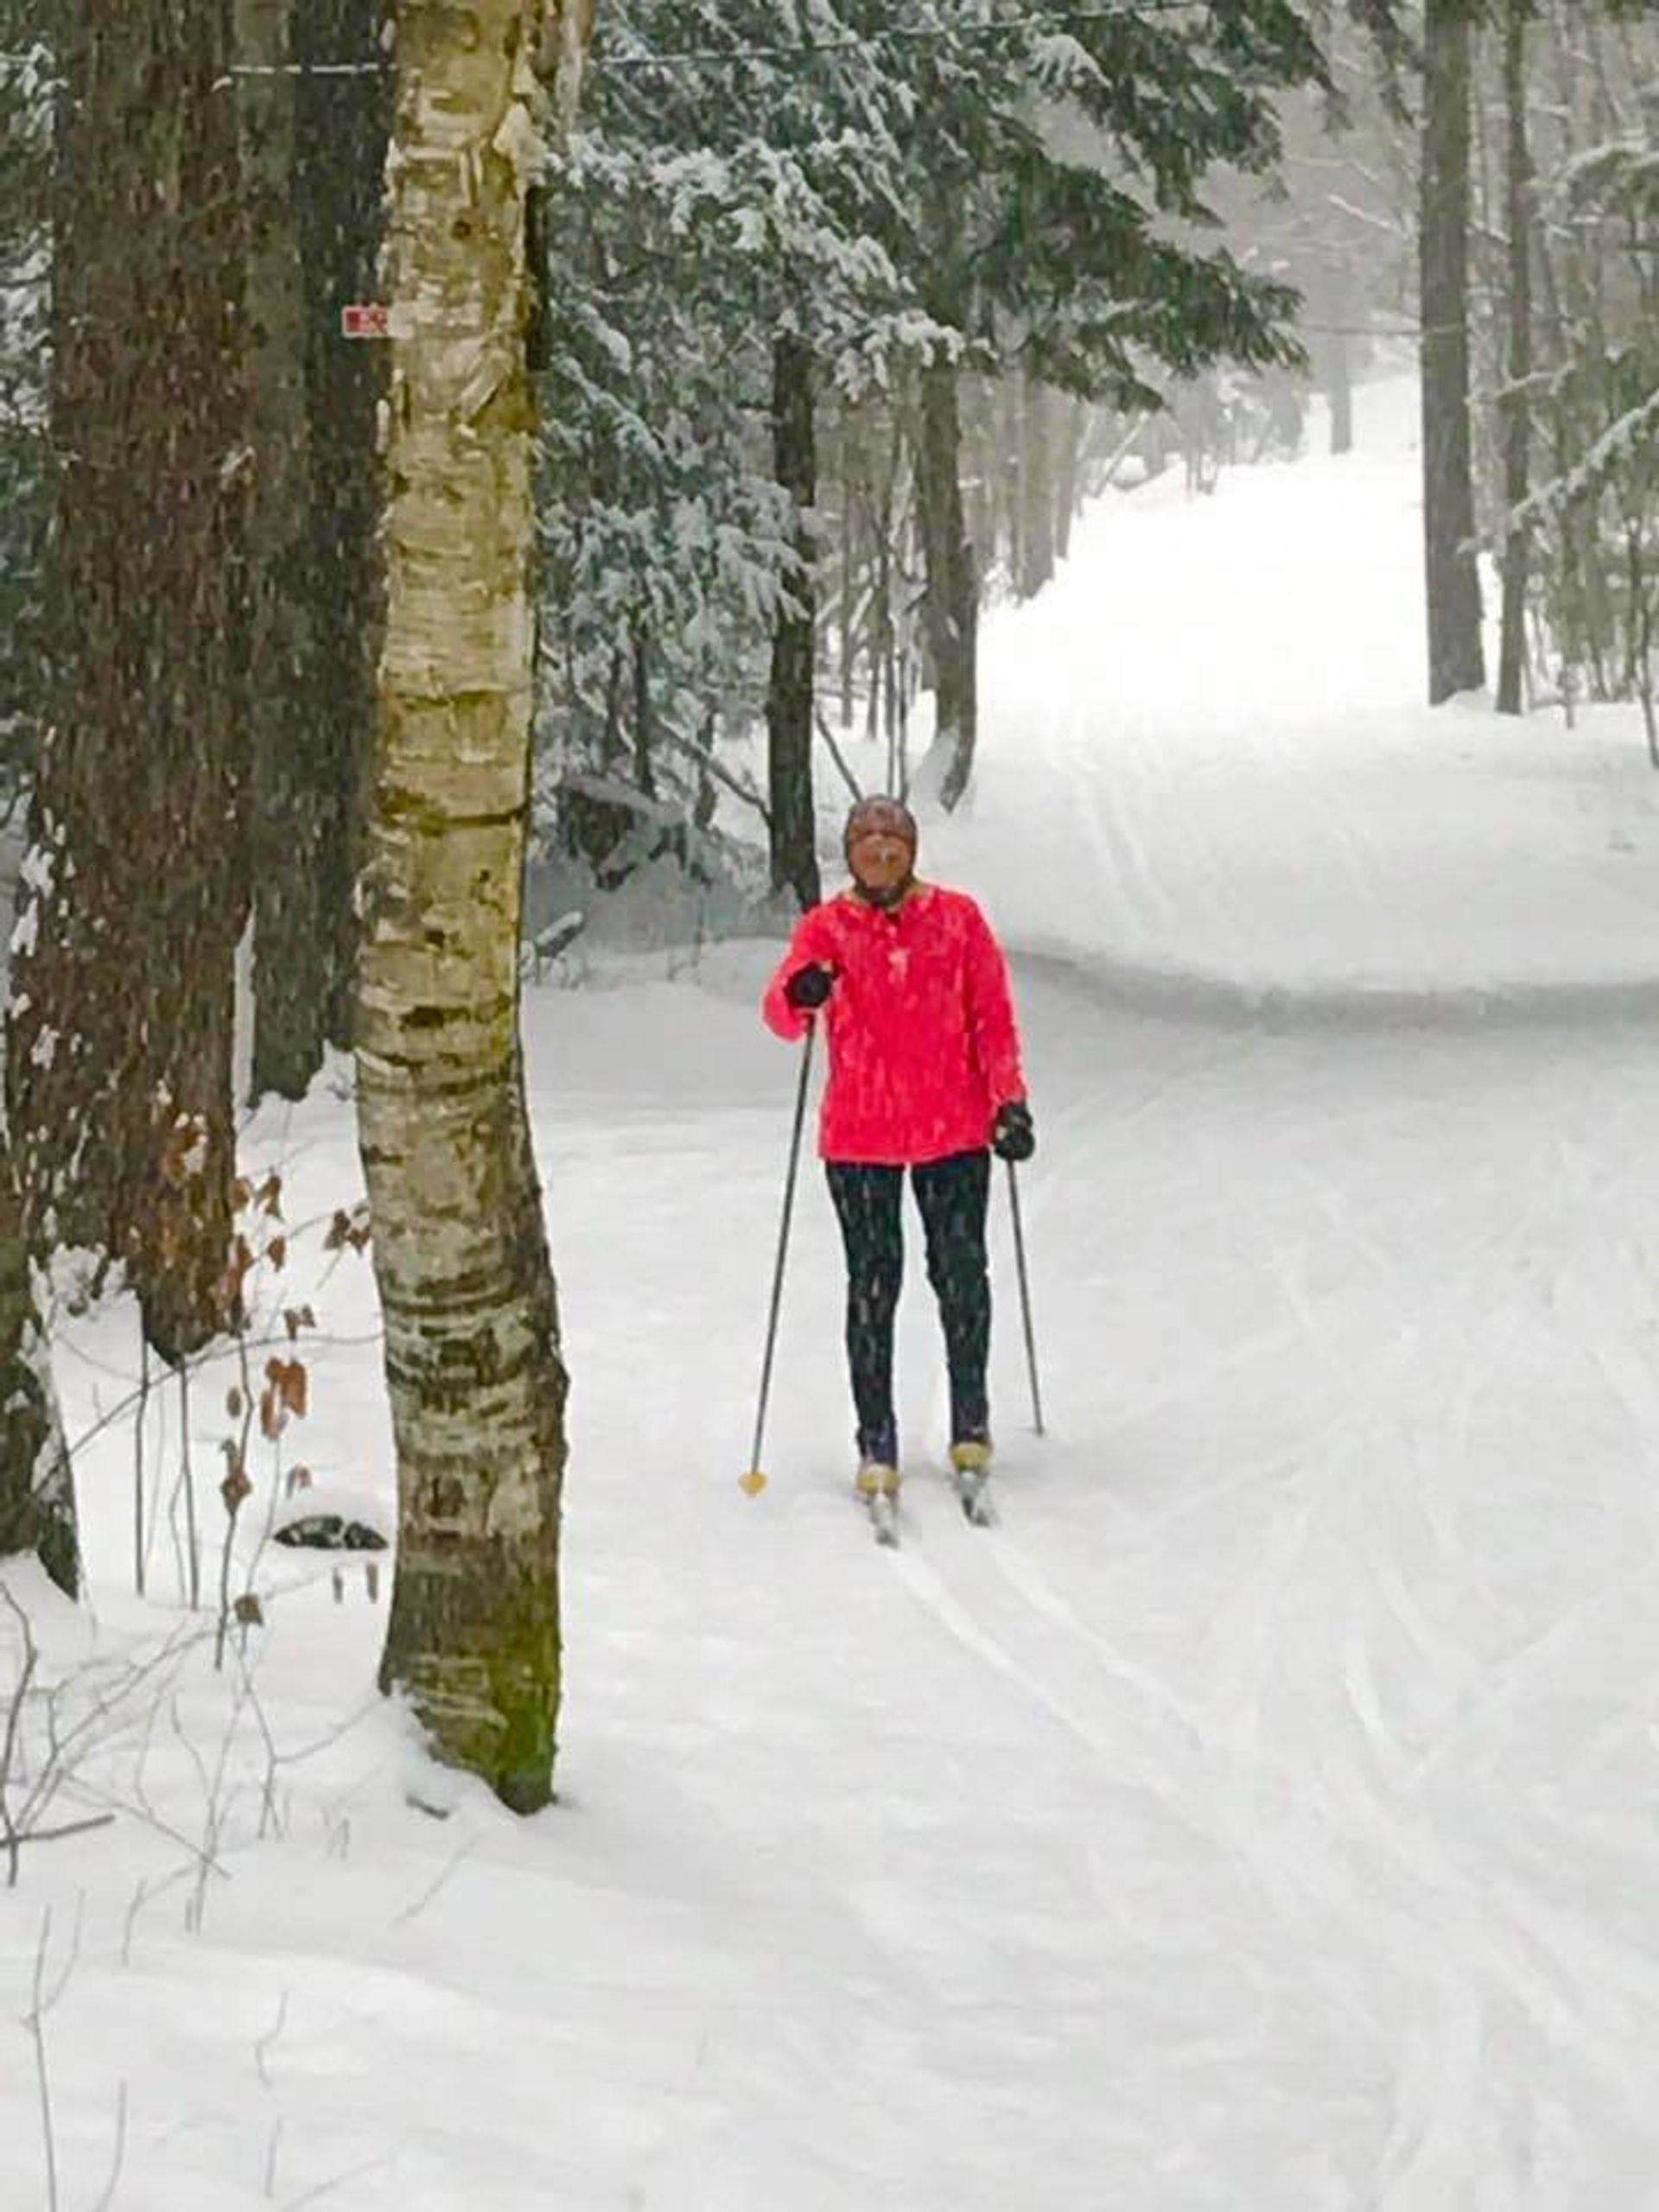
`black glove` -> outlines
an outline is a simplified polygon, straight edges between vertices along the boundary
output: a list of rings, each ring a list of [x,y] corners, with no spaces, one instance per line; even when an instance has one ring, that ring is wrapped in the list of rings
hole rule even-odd
[[[1000,1159],[1016,1163],[1029,1160],[1035,1150],[1035,1138],[1031,1111],[1026,1102],[1016,1100],[1003,1104],[995,1115],[991,1135],[991,1147]]]
[[[834,981],[832,970],[822,965],[808,965],[798,969],[785,982],[784,995],[788,1004],[797,1011],[810,1012],[819,1008],[830,995]]]

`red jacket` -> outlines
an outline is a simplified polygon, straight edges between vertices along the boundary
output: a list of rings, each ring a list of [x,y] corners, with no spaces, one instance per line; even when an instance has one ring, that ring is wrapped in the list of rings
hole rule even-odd
[[[820,1120],[820,1152],[826,1160],[908,1165],[986,1147],[997,1108],[1026,1094],[1005,959],[978,905],[965,893],[918,884],[895,911],[882,911],[845,892],[805,913],[764,998],[763,1018],[778,1036],[794,1040],[804,1034],[809,1017],[788,1005],[783,986],[801,966],[820,964],[835,969],[835,986],[823,1011],[830,1070]]]

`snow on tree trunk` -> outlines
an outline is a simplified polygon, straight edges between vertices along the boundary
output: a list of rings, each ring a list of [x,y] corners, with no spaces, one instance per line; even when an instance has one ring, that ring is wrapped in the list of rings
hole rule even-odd
[[[235,955],[245,905],[235,834],[243,706],[238,677],[242,483],[237,134],[224,0],[124,0],[121,7],[74,12],[64,43],[56,154],[51,412],[57,467],[52,618],[56,695],[33,795],[25,896],[12,969],[6,1075],[13,1143],[29,1240],[99,1246],[130,1264],[149,1341],[169,1361],[187,1357],[223,1323],[233,1151],[232,1080]]]
[[[1484,682],[1479,582],[1474,543],[1468,317],[1468,239],[1470,205],[1471,22],[1468,0],[1429,0],[1426,11],[1420,239],[1425,559],[1430,704],[1438,704],[1458,692],[1481,688]]]
[[[1507,127],[1506,176],[1508,248],[1508,387],[1503,398],[1504,504],[1511,516],[1528,499],[1530,487],[1531,396],[1527,388],[1533,365],[1531,163],[1527,111],[1526,56],[1530,0],[1507,0],[1503,43],[1503,68]],[[1498,712],[1518,716],[1523,709],[1529,531],[1524,521],[1511,521],[1506,531],[1503,559],[1499,662],[1496,703]]]
[[[60,1428],[31,1263],[9,1149],[0,1129],[0,1557],[34,1551],[55,1584],[72,1598],[79,1592],[79,1548],[72,1469]]]
[[[936,724],[931,758],[918,771],[918,779],[950,810],[964,793],[971,774],[976,734],[976,581],[965,524],[960,477],[961,437],[956,365],[940,352],[921,371],[920,435],[917,456],[918,512],[925,571],[923,618],[935,684]]]
[[[774,623],[767,703],[770,875],[773,890],[791,889],[804,911],[823,896],[816,852],[812,763],[816,621],[815,553],[806,518],[817,498],[812,356],[805,340],[785,331],[775,338],[772,349],[772,417],[775,479],[793,504],[795,563],[785,580],[790,603],[779,607]]]
[[[386,622],[363,883],[358,1047],[359,1121],[398,1462],[401,1537],[381,1681],[406,1691],[440,1758],[481,1775],[513,1808],[533,1810],[550,1797],[561,1672],[558,1545],[566,1374],[522,1086],[518,1009],[521,879],[528,816],[532,631],[530,602],[531,405],[525,358],[524,197],[539,150],[533,38],[540,6],[480,0],[464,11],[424,0],[397,6],[396,113],[390,162],[389,260],[393,337],[385,545]]]

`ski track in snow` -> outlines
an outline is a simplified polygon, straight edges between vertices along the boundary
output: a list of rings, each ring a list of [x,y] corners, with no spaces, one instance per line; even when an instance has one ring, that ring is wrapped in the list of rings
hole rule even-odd
[[[1344,1554],[1346,1620],[1319,1656],[1343,1703],[1304,1790],[1324,1831],[1300,1867],[1311,1891],[1330,1878],[1330,1847],[1362,1845],[1370,1872],[1364,1916],[1386,1923],[1394,1895],[1393,1949],[1408,1948],[1448,2025],[1436,2028],[1438,2086],[1427,2113],[1420,2069],[1403,2081],[1401,2124],[1381,2164],[1378,2203],[1459,2202],[1484,2175],[1494,2202],[1535,2200],[1503,2195],[1467,2107],[1496,2078],[1470,2056],[1496,2031],[1512,2038],[1523,2023],[1548,2045],[1565,2044],[1625,2103],[1637,2082],[1632,2034],[1659,1997],[1651,1949],[1638,1960],[1595,1931],[1537,1894],[1541,1873],[1560,1878],[1562,1838],[1518,1880],[1484,1876],[1453,1824],[1435,1821],[1415,1801],[1471,1726],[1464,1711],[1439,1738],[1409,1747],[1393,1719],[1402,1646],[1420,1676],[1469,1696],[1484,1672],[1485,1721],[1515,1716],[1529,1683],[1571,1655],[1607,1600],[1638,1606],[1652,1562],[1651,1506],[1640,1499],[1638,1565],[1545,1620],[1484,1669],[1454,1632],[1431,1624],[1413,1589],[1417,1560],[1355,1550],[1351,1537],[1380,1535],[1360,1459],[1369,1442],[1403,1443],[1429,1559],[1479,1590],[1490,1581],[1487,1562],[1437,1511],[1402,1393],[1423,1363],[1421,1326],[1357,1359],[1343,1328],[1306,1287],[1300,1269],[1313,1222],[1348,1258],[1371,1300],[1404,1280],[1338,1168],[1286,1163],[1310,1196],[1293,1241],[1275,1231],[1273,1205],[1248,1200],[1239,1211],[1287,1319],[1281,1339],[1327,1380],[1341,1417],[1306,1437],[1305,1461],[1354,1484]],[[1589,1325],[1582,1356],[1593,1387],[1615,1401],[1646,1456],[1652,1440],[1650,1370],[1630,1344],[1607,1340],[1609,1315],[1624,1316],[1650,1336],[1649,1299],[1631,1282],[1628,1239],[1605,1245],[1579,1231],[1564,1255],[1559,1239],[1586,1198],[1617,1215],[1623,1178],[1602,1176],[1592,1192],[1563,1173],[1563,1140],[1545,1135],[1533,1184],[1491,1190],[1471,1225],[1440,1243],[1429,1291],[1430,1321],[1441,1326],[1446,1413],[1436,1421],[1448,1459],[1471,1451],[1483,1402],[1501,1390],[1530,1318],[1573,1300]],[[976,1573],[973,1601],[912,1560],[905,1571],[950,1633],[1059,1719],[1094,1755],[1118,1732],[1124,1776],[1165,1801],[1189,1807],[1203,1796],[1192,1758],[1258,1771],[1275,1756],[1263,1707],[1275,1643],[1284,1651],[1299,1570],[1309,1563],[1328,1589],[1332,1563],[1319,1544],[1328,1490],[1271,1523],[1266,1553],[1234,1581],[1211,1624],[1212,1705],[1207,1719],[1165,1678],[1136,1666],[1143,1704],[1161,1719],[1162,1765],[1146,1766],[1144,1732],[1054,1671],[1055,1637],[1041,1659],[1020,1648]],[[1027,1567],[1011,1535],[977,1539],[977,1552],[1074,1655],[1092,1646],[1076,1605]],[[1216,1832],[1293,1909],[1298,1863],[1282,1832],[1252,1838],[1249,1808]],[[1160,1548],[1155,1526],[1142,1530],[1147,1580],[1195,1534],[1188,1516],[1178,1539]],[[1637,1726],[1612,1710],[1601,1721],[1598,1749],[1629,1748]],[[1541,1040],[1511,1032],[1508,1054],[1525,1074]],[[1423,1042],[1456,1075],[1459,1040],[1440,1033]],[[1133,1097],[1111,1122],[1113,1144],[1142,1118]],[[1191,1080],[1164,1075],[1154,1095],[1192,1100]],[[1237,1065],[1207,1104],[1237,1108]],[[1521,1835],[1534,1827],[1525,1800],[1508,1808]],[[1648,1801],[1653,1789],[1651,1725],[1643,1729]],[[1356,2004],[1373,1995],[1363,1968],[1356,1973]],[[1611,1296],[1599,1287],[1611,1253],[1617,1262]],[[1474,1032],[1476,1059],[1491,1059],[1491,1040]],[[1446,1183],[1435,1176],[1433,1192],[1448,1212]],[[1063,1109],[1068,1137],[1083,1116]]]
[[[1591,790],[1537,752],[1512,770],[1526,806],[1576,794],[1593,860],[1516,874],[1540,912],[1526,976],[1503,967],[1513,912],[1498,900],[1465,944],[1449,932],[1509,828],[1475,817],[1510,771],[1478,753],[1426,819],[1407,740],[1352,699],[1418,683],[1416,630],[1353,586],[1399,571],[1414,626],[1415,523],[1392,477],[1347,512],[1357,467],[1302,477],[1309,518],[1265,530],[1283,479],[1224,480],[1199,538],[1155,486],[1131,532],[1103,511],[1065,576],[988,643],[986,821],[926,831],[936,872],[976,884],[1002,838],[1041,860],[998,875],[993,912],[1013,937],[1041,1150],[1021,1182],[1050,1435],[1031,1437],[1002,1173],[993,1190],[998,1527],[968,1528],[944,1482],[942,1360],[914,1235],[898,1352],[906,1477],[901,1548],[879,1552],[851,1498],[837,1236],[815,1165],[798,1192],[760,1497],[741,1496],[796,1065],[754,1018],[770,947],[722,947],[672,985],[642,963],[626,988],[531,994],[529,1067],[573,1373],[563,1809],[521,1826],[459,1789],[447,1821],[408,1812],[402,1746],[378,1713],[336,1745],[334,1722],[372,1679],[381,1618],[288,1561],[260,1676],[289,1745],[325,1746],[283,1770],[283,1839],[230,1852],[200,1938],[131,1892],[177,1857],[132,1821],[50,2027],[70,2203],[94,2201],[117,2081],[132,2079],[132,2121],[117,2212],[240,2212],[328,2195],[349,2212],[1618,2212],[1659,2204],[1659,1331],[1655,1322],[1656,969],[1642,932],[1598,966],[1572,932],[1644,912]],[[306,1456],[385,1489],[385,1409],[375,1351],[320,1340]],[[323,1099],[280,1130],[296,1221],[350,1200],[357,1170],[346,1113]],[[67,1923],[105,1845],[83,1838],[29,1865],[30,1920],[0,1934],[0,1984],[22,2012],[43,1896]],[[0,2077],[0,2203],[42,2202],[26,2045]],[[89,1425],[134,1368],[124,1323],[85,1326],[63,1370],[72,1429]],[[200,1771],[163,1740],[150,1786],[180,1834],[200,1833]],[[124,1585],[125,1510],[95,1509],[86,1529],[95,1587]],[[117,1433],[82,1495],[124,1498],[130,1447]],[[339,1261],[315,1294],[329,1332],[354,1281]],[[1427,841],[1420,901],[1400,824]],[[204,1389],[200,1459],[218,1449]]]

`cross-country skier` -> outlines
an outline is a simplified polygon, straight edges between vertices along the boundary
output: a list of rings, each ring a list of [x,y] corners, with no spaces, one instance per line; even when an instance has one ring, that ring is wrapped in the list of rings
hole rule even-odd
[[[908,809],[893,798],[868,797],[851,808],[843,839],[851,885],[804,915],[763,1001],[766,1023],[784,1039],[799,1039],[822,1008],[830,1066],[821,1112],[820,1148],[845,1245],[848,1274],[847,1344],[857,1424],[858,1491],[869,1503],[897,1499],[900,1462],[892,1386],[894,1320],[903,1269],[902,1192],[907,1169],[924,1223],[928,1276],[940,1306],[950,1382],[952,1465],[967,1502],[988,1477],[990,1443],[986,1376],[992,1313],[985,1242],[991,1153],[1018,1162],[1032,1156],[1034,1138],[1004,956],[981,909],[969,896],[916,878],[917,824]]]

